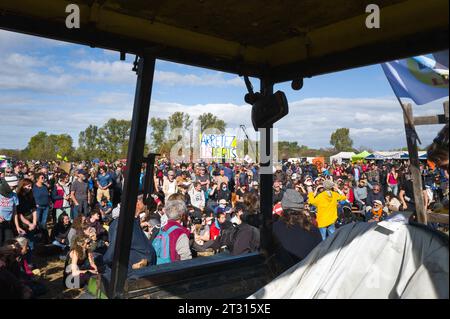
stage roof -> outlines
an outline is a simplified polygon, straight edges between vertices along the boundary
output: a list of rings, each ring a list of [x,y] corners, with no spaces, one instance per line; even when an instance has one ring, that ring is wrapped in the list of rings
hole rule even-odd
[[[258,77],[269,76],[277,82],[337,71],[430,52],[448,48],[448,0],[382,0],[372,1],[350,0],[302,0],[290,1],[256,0],[222,0],[218,1],[196,0],[185,1],[175,0],[19,0],[0,0],[0,28],[45,37],[136,54],[141,54],[145,48],[153,50],[157,58],[170,61],[234,73]],[[81,29],[69,29],[65,28],[66,6],[72,3],[78,4],[81,12]],[[381,29],[370,29],[366,28],[366,6],[374,2],[381,7]]]

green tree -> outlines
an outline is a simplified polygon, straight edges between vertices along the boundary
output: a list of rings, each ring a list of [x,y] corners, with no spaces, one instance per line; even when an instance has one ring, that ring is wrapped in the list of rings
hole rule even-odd
[[[128,148],[127,144],[129,139],[131,127],[131,121],[127,120],[110,119],[102,127],[98,129],[98,144],[100,152],[102,158],[108,161],[113,161],[122,158],[126,157]]]
[[[170,129],[170,130],[174,130],[176,128],[190,129],[192,125],[192,121],[190,118],[189,114],[182,112],[175,112],[168,118],[168,122]]]
[[[67,157],[70,159],[74,153],[73,142],[72,137],[66,134],[56,135],[47,135],[47,132],[40,131],[30,139],[27,146],[23,152],[26,158],[34,159],[47,160],[57,160],[57,154]]]
[[[330,143],[336,150],[337,151],[341,152],[342,151],[352,151],[353,142],[349,134],[350,133],[348,128],[339,128],[333,133],[332,134],[330,139]]]
[[[204,113],[197,118],[200,122],[200,129],[203,133],[206,129],[210,128],[214,128],[219,130],[222,134],[225,133],[226,125],[226,123],[222,120],[218,119],[217,116],[214,115],[210,113]]]
[[[164,143],[166,143],[166,132],[168,125],[168,121],[164,119],[158,118],[151,118],[149,124],[152,128],[150,148],[152,151],[159,152]]]
[[[98,127],[94,125],[89,125],[85,130],[79,133],[79,137],[78,141],[79,147],[77,151],[79,158],[84,159],[91,160],[100,156],[100,152],[99,143],[100,143],[99,136]]]

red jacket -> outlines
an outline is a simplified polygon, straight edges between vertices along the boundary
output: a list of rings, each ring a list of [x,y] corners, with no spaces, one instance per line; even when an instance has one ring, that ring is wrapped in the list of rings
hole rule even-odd
[[[164,230],[166,231],[171,227],[175,225],[179,227],[178,228],[172,231],[169,235],[169,246],[171,261],[176,261],[180,260],[180,257],[176,251],[176,244],[179,238],[182,234],[186,234],[189,240],[190,235],[190,231],[179,223],[173,220],[168,220],[167,224],[164,226]]]
[[[350,188],[348,194],[346,194],[348,200],[352,205],[354,202],[354,194],[353,189]]]
[[[210,227],[210,240],[215,240],[220,234],[220,229],[217,228],[215,224],[215,222],[213,222]]]

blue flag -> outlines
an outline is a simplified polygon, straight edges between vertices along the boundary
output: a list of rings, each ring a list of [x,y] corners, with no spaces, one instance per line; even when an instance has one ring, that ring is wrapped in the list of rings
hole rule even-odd
[[[393,90],[397,97],[403,97],[412,99],[416,104],[420,105],[425,104],[437,99],[445,97],[449,95],[448,76],[449,72],[447,67],[438,63],[433,59],[426,56],[419,56],[400,60],[396,60],[382,64],[383,70]]]

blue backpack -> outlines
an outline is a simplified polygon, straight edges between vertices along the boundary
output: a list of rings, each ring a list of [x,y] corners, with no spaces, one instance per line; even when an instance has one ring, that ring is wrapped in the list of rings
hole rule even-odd
[[[175,225],[171,227],[166,231],[165,231],[161,228],[157,235],[154,239],[152,243],[152,245],[155,250],[157,258],[157,265],[171,262],[170,253],[170,243],[169,234],[176,229],[180,227]]]

